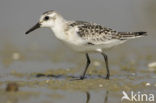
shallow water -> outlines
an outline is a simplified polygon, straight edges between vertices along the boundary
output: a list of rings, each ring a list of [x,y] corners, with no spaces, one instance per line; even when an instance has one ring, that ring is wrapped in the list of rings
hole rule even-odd
[[[156,70],[152,71],[148,69],[147,65],[150,61],[154,60],[155,57],[148,54],[134,52],[136,54],[127,52],[122,54],[116,53],[119,55],[112,56],[116,54],[112,52],[109,53],[110,60],[110,64],[111,76],[110,80],[105,80],[104,78],[106,73],[105,68],[104,62],[99,55],[91,55],[92,63],[90,67],[84,80],[76,80],[82,72],[85,65],[85,59],[82,54],[75,54],[75,57],[68,60],[64,59],[65,60],[57,60],[57,55],[55,61],[55,55],[51,56],[47,52],[43,52],[36,54],[41,56],[35,56],[32,51],[28,54],[26,53],[22,53],[18,51],[11,51],[13,52],[8,51],[8,53],[4,51],[1,57],[0,78],[0,102],[7,103],[15,103],[19,102],[26,103],[28,102],[33,103],[44,103],[42,102],[49,103],[53,102],[56,103],[96,103],[94,102],[102,103],[119,103],[121,100],[122,95],[123,97],[122,91],[125,91],[130,94],[131,91],[145,93],[151,93],[156,95],[156,84],[155,80],[156,76],[155,77]],[[9,82],[14,82],[18,84],[20,90],[16,92],[8,92],[4,90]],[[121,48],[126,48],[121,46],[118,52],[125,51]],[[126,103],[129,101],[122,101]],[[117,50],[115,47],[113,50]],[[79,60],[75,60],[76,57]],[[60,54],[62,52],[57,52]]]

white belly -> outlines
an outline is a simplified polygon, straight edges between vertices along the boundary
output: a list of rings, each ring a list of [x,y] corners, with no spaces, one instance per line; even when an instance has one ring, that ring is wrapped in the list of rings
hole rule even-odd
[[[102,44],[98,45],[97,43],[97,45],[93,45],[87,44],[77,45],[69,43],[66,42],[67,45],[74,50],[78,52],[100,52],[97,50],[101,49],[103,51],[109,50],[110,49],[125,42],[126,41],[119,41],[121,42],[117,41],[113,43],[112,42],[110,43]]]
[[[124,43],[126,41],[117,40],[113,39],[115,40],[109,40],[111,41],[104,42],[101,44],[94,44],[96,45],[92,44],[94,45],[90,44],[87,44],[87,41],[86,41],[77,35],[74,29],[70,29],[69,31],[65,32],[61,30],[53,30],[56,37],[66,45],[73,49],[74,50],[78,52],[97,52],[98,49],[104,50],[104,51],[113,47],[120,44]]]

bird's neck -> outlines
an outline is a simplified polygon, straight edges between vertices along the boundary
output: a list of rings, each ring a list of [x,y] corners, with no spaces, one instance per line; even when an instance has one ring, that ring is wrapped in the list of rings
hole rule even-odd
[[[67,28],[66,20],[65,19],[61,17],[61,18],[55,20],[55,26],[51,28],[54,33],[54,34],[57,38],[62,40],[66,38],[66,36],[64,32],[65,32],[65,28]]]

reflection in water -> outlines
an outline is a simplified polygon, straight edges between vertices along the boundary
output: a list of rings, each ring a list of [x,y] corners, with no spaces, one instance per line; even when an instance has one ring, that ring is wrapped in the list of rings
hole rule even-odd
[[[89,103],[90,101],[90,96],[91,98],[90,93],[90,92],[87,91],[86,94],[86,103]],[[107,89],[105,95],[104,99],[104,103],[108,103],[108,97],[109,91]]]
[[[89,103],[90,99],[90,94],[87,90],[86,95],[87,97],[86,102],[87,103]]]
[[[106,94],[104,99],[104,103],[108,103],[108,96],[109,92],[110,91],[106,90]]]

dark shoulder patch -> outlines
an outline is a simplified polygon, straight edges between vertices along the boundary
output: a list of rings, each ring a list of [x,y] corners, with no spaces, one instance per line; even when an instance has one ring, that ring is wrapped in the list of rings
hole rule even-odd
[[[71,27],[72,25],[72,27],[81,25],[88,24],[88,22],[82,21],[76,21],[70,24]]]

